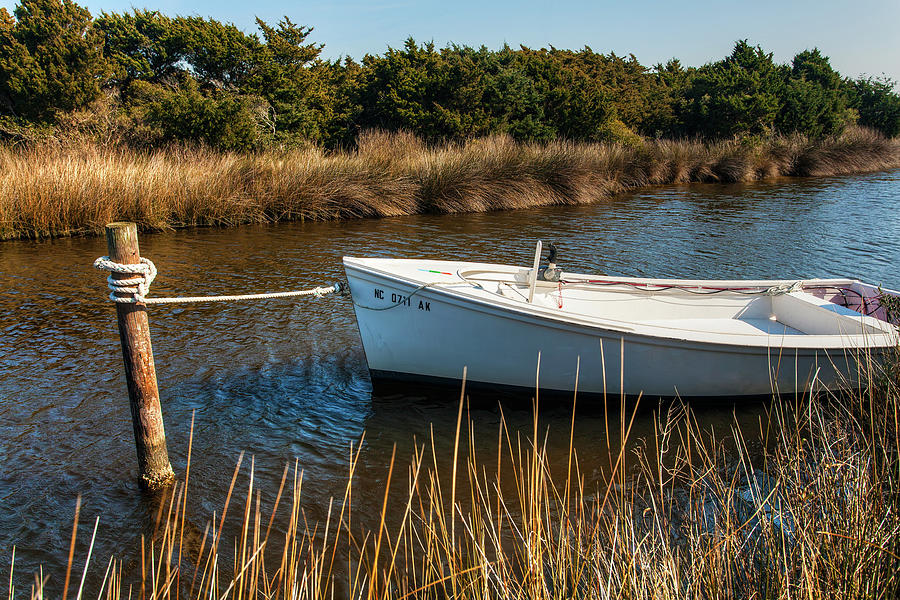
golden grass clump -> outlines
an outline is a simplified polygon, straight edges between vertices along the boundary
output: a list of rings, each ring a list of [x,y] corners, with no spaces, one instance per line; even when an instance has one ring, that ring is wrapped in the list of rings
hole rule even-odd
[[[447,447],[433,439],[418,444],[402,474],[394,455],[384,469],[386,475],[380,521],[364,524],[353,514],[353,480],[361,450],[351,448],[347,486],[343,496],[330,502],[325,523],[309,523],[301,507],[302,471],[287,466],[269,510],[264,511],[251,466],[244,500],[233,497],[243,460],[239,460],[220,514],[210,516],[204,532],[184,525],[190,478],[190,455],[184,480],[160,500],[156,535],[142,542],[140,563],[131,572],[113,558],[95,568],[106,569],[99,597],[106,600],[249,599],[412,598],[646,599],[761,598],[895,598],[900,590],[900,422],[900,382],[889,368],[874,385],[845,397],[818,392],[774,400],[760,422],[760,431],[748,437],[735,425],[731,439],[721,440],[701,428],[687,404],[660,405],[654,415],[654,435],[629,443],[634,415],[620,410],[606,426],[607,445],[598,435],[596,452],[608,455],[608,470],[599,482],[589,483],[573,445],[576,417],[574,402],[565,468],[551,468],[537,403],[530,431],[512,432],[501,418],[495,455],[476,457],[475,431],[461,396],[451,462],[444,462],[435,448]],[[222,537],[226,523],[235,523],[241,533],[229,540]],[[30,595],[37,600],[46,594],[38,577]]]
[[[647,140],[626,144],[555,142],[543,144],[518,143],[503,134],[461,143],[430,146],[409,133],[374,131],[361,133],[356,150],[326,152],[315,147],[248,154],[225,153],[201,148],[174,147],[145,152],[84,141],[0,148],[0,239],[27,238],[98,233],[110,221],[131,220],[147,231],[199,225],[218,226],[291,220],[323,220],[393,216],[422,213],[456,213],[596,202],[623,191],[650,185],[695,182],[742,182],[781,176],[835,175],[900,168],[900,141],[884,138],[873,131],[855,128],[838,137],[815,141],[800,136],[778,137],[756,143]]]

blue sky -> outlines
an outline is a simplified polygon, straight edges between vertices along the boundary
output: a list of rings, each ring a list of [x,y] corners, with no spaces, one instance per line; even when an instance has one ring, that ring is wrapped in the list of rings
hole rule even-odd
[[[654,0],[584,1],[493,1],[461,0],[413,2],[402,0],[288,2],[275,0],[238,1],[230,0],[80,0],[94,15],[104,11],[126,11],[133,7],[154,9],[170,15],[199,15],[230,22],[249,32],[256,31],[254,16],[273,22],[286,15],[297,23],[315,27],[311,40],[325,43],[324,57],[335,58],[346,54],[358,59],[367,53],[383,53],[388,46],[399,47],[408,36],[442,45],[450,42],[495,48],[505,43],[578,49],[586,45],[599,52],[633,53],[646,66],[678,56],[685,64],[697,66],[728,54],[735,40],[746,38],[772,52],[778,62],[788,62],[800,50],[817,47],[832,60],[832,65],[844,75],[885,74],[900,81],[900,0],[741,0],[683,0],[679,2]],[[0,0],[0,5],[12,10],[15,0]]]

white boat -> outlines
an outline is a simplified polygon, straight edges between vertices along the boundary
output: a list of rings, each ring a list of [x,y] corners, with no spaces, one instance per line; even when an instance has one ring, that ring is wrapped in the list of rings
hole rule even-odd
[[[343,257],[367,362],[373,377],[452,383],[461,379],[465,367],[469,384],[569,392],[578,385],[579,393],[695,397],[768,396],[774,393],[800,393],[812,386],[831,389],[857,385],[868,359],[897,344],[897,330],[878,301],[882,294],[899,295],[853,279],[725,281],[623,278],[538,270],[539,247],[533,267],[427,260]]]

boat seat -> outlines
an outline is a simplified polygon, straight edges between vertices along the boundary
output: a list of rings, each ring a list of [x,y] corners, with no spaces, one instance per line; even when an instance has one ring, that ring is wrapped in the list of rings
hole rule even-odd
[[[864,316],[860,313],[804,292],[800,291],[773,297],[772,301],[773,313],[782,321],[809,334],[820,335],[875,334],[891,333],[891,325],[871,317]]]

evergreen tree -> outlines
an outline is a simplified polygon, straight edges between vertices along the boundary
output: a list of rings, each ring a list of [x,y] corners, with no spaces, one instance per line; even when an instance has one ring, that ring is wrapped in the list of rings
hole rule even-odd
[[[792,62],[792,68],[781,89],[781,106],[774,125],[780,133],[790,133],[799,132],[815,137],[840,133],[852,117],[848,111],[847,97],[839,74],[833,70],[827,57],[822,56],[818,49],[804,51],[796,55]]]
[[[326,68],[313,69],[323,46],[306,41],[313,28],[297,25],[286,17],[274,27],[257,18],[257,24],[262,33],[262,44],[254,50],[250,58],[250,72],[243,90],[266,99],[270,105],[271,117],[277,139],[283,143],[300,138],[316,141],[323,140],[327,126],[322,117],[323,111],[328,103]]]
[[[107,66],[102,53],[102,35],[94,26],[90,13],[70,0],[23,0],[14,12],[15,20],[4,10],[0,14],[0,100],[3,104],[2,109],[16,116],[36,120],[49,120],[61,111],[69,111],[83,107],[99,96]]]
[[[520,59],[528,76],[534,80],[535,86],[543,101],[543,112],[555,135],[570,139],[594,141],[602,139],[604,127],[615,115],[615,109],[596,78],[590,77],[580,65],[568,63],[566,54],[544,50],[535,51],[523,47]]]
[[[135,9],[132,13],[103,13],[95,21],[96,26],[104,35],[104,54],[110,62],[114,82],[126,86],[136,80],[147,81],[157,83],[177,75],[181,70],[179,66],[185,59],[185,48],[173,34],[174,20],[155,11],[143,11]]]
[[[741,134],[759,135],[772,133],[779,108],[779,96],[784,79],[783,71],[773,62],[771,53],[765,53],[759,46],[751,47],[746,40],[737,42],[730,56],[721,61],[706,65],[698,69],[685,92],[684,113],[681,117],[688,133],[697,134],[711,138],[726,138]]]
[[[646,102],[648,106],[638,129],[641,133],[659,138],[666,137],[672,138],[687,135],[688,131],[681,117],[686,114],[685,103],[685,93],[697,69],[683,67],[679,60],[672,58],[664,64],[658,64],[654,67],[652,77],[654,82],[648,89]]]
[[[377,57],[368,55],[363,59],[363,73],[358,91],[358,100],[362,110],[358,120],[360,128],[381,128],[390,130],[405,129],[429,139],[451,138],[458,131],[459,123],[454,123],[453,115],[440,108],[447,105],[447,87],[449,72],[446,63],[431,43],[420,46],[410,37],[402,49],[389,48],[385,55]]]

